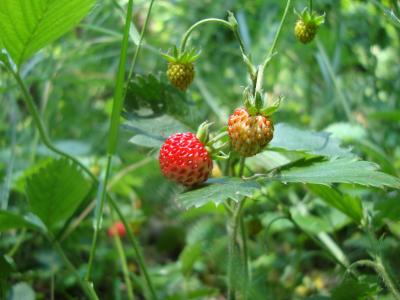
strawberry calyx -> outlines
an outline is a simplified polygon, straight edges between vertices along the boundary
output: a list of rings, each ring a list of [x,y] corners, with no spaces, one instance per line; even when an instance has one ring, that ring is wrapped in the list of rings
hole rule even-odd
[[[171,63],[179,63],[186,64],[193,63],[200,56],[201,52],[201,49],[195,56],[195,48],[194,46],[190,52],[188,46],[185,51],[181,53],[179,53],[181,52],[177,49],[176,44],[174,44],[172,54],[173,52],[172,56],[167,54],[171,51],[170,50],[165,54],[161,53],[161,48],[160,51],[160,55],[164,58]]]
[[[204,145],[206,150],[209,154],[213,160],[225,160],[229,158],[229,154],[227,155],[223,152],[221,151],[225,146],[228,143],[218,144],[217,146],[216,142],[227,134],[226,132],[222,133],[210,140],[209,136],[210,134],[209,127],[214,123],[209,123],[208,121],[204,121],[199,127],[196,136],[200,143]]]
[[[314,24],[317,26],[318,26],[324,23],[325,17],[325,13],[322,15],[317,17],[316,14],[316,12],[311,12],[311,16],[307,9],[307,7],[305,7],[301,13],[302,14],[297,13],[295,9],[294,8],[294,13],[299,17],[298,21],[302,21],[306,23],[309,23]]]
[[[271,116],[279,107],[281,103],[284,98],[284,95],[280,95],[278,100],[272,105],[268,107],[268,94],[262,91],[256,91],[255,95],[252,94],[250,87],[246,87],[243,93],[243,101],[246,109],[250,115],[260,114],[264,116]]]

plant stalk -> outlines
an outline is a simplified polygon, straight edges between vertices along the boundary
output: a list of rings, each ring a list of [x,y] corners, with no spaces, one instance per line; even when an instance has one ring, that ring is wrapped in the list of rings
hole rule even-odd
[[[310,17],[312,15],[313,11],[313,0],[310,0],[310,6],[309,4],[310,8],[309,7],[310,10]]]
[[[115,227],[115,223],[114,219],[112,215],[114,211],[111,211],[110,215],[113,224],[112,228],[114,233],[114,239],[115,243],[120,259],[125,282],[127,290],[129,300],[134,300],[134,296],[133,289],[129,274],[129,271],[125,255],[121,241],[121,240]]]
[[[223,25],[227,26],[232,29],[230,23],[224,20],[216,18],[209,18],[200,21],[191,26],[185,34],[183,39],[181,43],[180,52],[181,53],[183,53],[184,52],[187,40],[194,29],[203,24],[212,22],[217,23],[223,24]]]
[[[88,287],[83,280],[82,280],[72,264],[66,256],[59,244],[58,242],[54,242],[53,245],[55,249],[58,253],[71,273],[72,273],[77,280],[79,284],[82,288],[88,297],[93,300],[99,300],[98,296],[96,294],[93,289],[89,289]],[[53,239],[48,238],[51,240]]]
[[[247,244],[247,237],[246,224],[245,226],[243,215],[241,215],[240,218],[240,228],[242,240],[243,248],[242,252],[243,251],[244,281],[243,285],[242,298],[243,300],[247,300],[247,288],[249,284],[249,277],[250,279],[249,272],[250,272],[248,263],[249,261],[248,249]]]
[[[88,265],[85,281],[88,282],[90,277],[90,274],[92,266],[95,253],[97,240],[100,224],[102,214],[102,210],[104,202],[106,191],[106,187],[110,171],[111,165],[111,161],[112,157],[108,156],[106,168],[106,172],[103,184],[102,186],[101,197],[101,198],[97,200],[100,201],[97,216],[92,243],[90,255]]]

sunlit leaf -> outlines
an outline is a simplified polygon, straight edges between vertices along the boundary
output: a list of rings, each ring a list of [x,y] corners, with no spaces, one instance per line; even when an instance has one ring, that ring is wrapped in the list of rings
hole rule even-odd
[[[0,37],[7,51],[18,67],[31,56],[45,46],[64,34],[83,19],[96,1],[94,0],[30,0],[18,1],[0,0]]]
[[[299,151],[314,155],[346,157],[354,157],[355,155],[349,151],[353,148],[341,148],[340,145],[342,140],[330,137],[331,133],[323,132],[314,133],[300,130],[283,123],[275,125],[274,137],[267,149],[277,151],[281,150],[294,151]]]
[[[26,185],[26,190],[28,201],[30,202],[32,211],[37,215],[49,229],[58,222],[66,219],[71,216],[89,191],[91,187],[90,181],[84,177],[81,171],[77,169],[76,164],[70,162],[66,159],[62,158],[54,161],[48,164],[38,172],[27,178]]]
[[[239,178],[235,177],[223,177],[219,178],[214,178],[209,180],[204,183],[192,188],[188,188],[177,197],[178,203],[184,205],[189,208],[189,207],[194,206],[199,207],[213,201],[217,205],[229,198],[235,201],[240,200],[243,196],[252,197],[256,189],[260,189],[259,183],[252,181],[246,182]]]

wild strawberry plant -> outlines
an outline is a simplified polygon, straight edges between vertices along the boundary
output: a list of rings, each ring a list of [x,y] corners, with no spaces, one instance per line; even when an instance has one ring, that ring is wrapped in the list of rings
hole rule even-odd
[[[400,188],[400,179],[380,171],[377,164],[363,160],[350,148],[341,147],[342,141],[325,132],[312,133],[279,122],[280,114],[278,107],[286,105],[281,94],[271,106],[264,88],[269,65],[274,63],[280,54],[275,53],[282,30],[289,30],[287,19],[293,1],[288,0],[268,56],[255,58],[262,63],[257,66],[241,37],[238,23],[233,13],[228,12],[228,21],[216,18],[204,19],[191,26],[183,37],[179,50],[174,43],[171,55],[160,54],[169,62],[158,75],[132,76],[153,4],[151,0],[140,38],[130,31],[133,0],[128,3],[118,69],[108,133],[107,154],[101,174],[98,166],[91,169],[75,156],[56,147],[50,140],[21,70],[23,66],[36,52],[68,31],[92,10],[95,1],[63,1],[56,2],[27,0],[25,4],[0,0],[0,14],[1,64],[13,77],[20,90],[44,145],[51,151],[61,156],[38,165],[22,177],[30,209],[27,215],[8,210],[8,196],[2,203],[0,214],[0,232],[16,229],[28,230],[40,233],[57,253],[85,296],[90,299],[103,299],[100,287],[92,282],[98,241],[103,215],[108,215],[111,222],[108,232],[117,250],[129,299],[134,300],[134,289],[145,299],[167,299],[168,285],[157,282],[157,277],[149,271],[134,233],[137,224],[128,222],[110,186],[116,184],[121,177],[110,179],[113,158],[116,153],[119,128],[134,134],[128,143],[149,149],[149,156],[160,164],[157,172],[174,183],[185,186],[175,197],[179,206],[203,208],[215,203],[215,210],[222,206],[226,217],[226,235],[227,258],[223,290],[211,293],[221,294],[229,299],[247,299],[267,296],[258,290],[260,277],[254,277],[255,267],[250,263],[249,235],[255,235],[262,231],[264,225],[258,216],[252,218],[245,228],[244,207],[265,198],[279,207],[279,214],[269,220],[264,231],[267,237],[269,228],[276,221],[284,219],[323,250],[327,258],[342,269],[343,281],[326,295],[305,299],[365,299],[381,292],[384,285],[395,299],[400,299],[400,284],[381,252],[384,236],[379,231],[384,226],[399,226],[398,198],[375,203],[373,215],[364,206],[359,195],[344,194],[334,185],[338,183],[381,188],[385,190]],[[187,47],[190,34],[211,23],[221,26],[235,35],[239,48],[230,50],[239,52],[248,72],[248,82],[244,82],[243,104],[226,119],[218,120],[219,116],[209,116],[225,126],[220,128],[206,121],[194,102],[189,88],[195,79],[194,62],[201,65],[203,57]],[[346,218],[357,225],[368,237],[370,259],[350,261],[340,257],[343,253],[325,231],[329,230],[321,218],[301,213],[301,205],[296,206],[276,197],[270,190],[273,181],[282,183],[280,190],[288,189],[287,183],[298,183],[305,186],[308,192],[320,198],[326,206],[335,208]],[[201,297],[209,294],[187,286],[193,271],[203,268],[194,265],[208,245],[197,236],[207,236],[218,224],[205,220],[197,230],[202,233],[189,239],[179,256],[180,268],[183,278],[183,293],[174,299]],[[83,270],[74,266],[61,244],[94,207],[92,244]],[[295,33],[298,40],[305,44],[313,40],[324,17],[316,17],[311,0],[308,11],[304,9],[296,26]],[[16,249],[0,257],[2,296],[5,300],[25,287],[14,285],[12,292],[7,282],[19,266],[10,258],[18,248],[18,242]],[[121,241],[126,233],[143,277],[134,276],[127,261],[127,254]],[[128,54],[129,36],[137,46],[129,74],[125,70]],[[378,276],[373,279],[359,274],[357,266],[371,267]],[[268,278],[264,285],[272,284],[273,279]],[[107,210],[103,210],[104,203],[108,203]],[[119,221],[115,220],[114,212],[118,215]],[[121,114],[125,121],[120,125]]]

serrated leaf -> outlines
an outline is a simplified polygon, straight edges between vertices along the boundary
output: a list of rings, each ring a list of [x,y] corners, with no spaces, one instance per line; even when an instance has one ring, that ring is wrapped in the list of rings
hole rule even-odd
[[[236,201],[240,200],[243,196],[252,197],[255,191],[261,188],[258,183],[253,181],[246,182],[240,178],[234,177],[222,177],[220,178],[214,178],[209,180],[204,183],[193,188],[188,188],[177,197],[178,203],[184,205],[188,208],[194,206],[199,207],[213,201],[217,206],[228,198]]]
[[[400,188],[400,179],[381,172],[377,172],[379,166],[372,162],[362,161],[357,158],[351,158],[347,157],[345,158],[325,160],[321,161],[319,158],[307,160],[302,160],[279,170],[274,175],[264,174],[257,174],[250,179],[252,179],[265,176],[266,180],[288,182],[297,182],[319,184],[330,186],[333,183],[346,183],[380,187],[386,186],[394,188]]]
[[[194,243],[196,244],[186,245],[185,247],[179,256],[179,260],[181,263],[182,272],[185,277],[189,275],[192,269],[192,267],[195,262],[198,258],[203,248],[202,243]]]
[[[398,196],[393,198],[386,201],[379,201],[375,203],[374,208],[375,211],[380,211],[380,213],[374,216],[373,221],[374,224],[378,224],[381,225],[382,219],[386,218],[387,219],[393,221],[400,221],[400,197]]]
[[[58,38],[64,34],[83,19],[97,0],[32,0],[18,1],[0,0],[0,37],[9,54],[18,67],[31,56],[45,46]]]
[[[346,194],[344,195],[334,188],[330,188],[322,185],[308,184],[307,188],[314,194],[329,205],[334,207],[341,211],[348,216],[355,222],[360,225],[363,217],[362,209],[362,205],[361,198],[357,196],[354,198]]]
[[[13,266],[9,259],[9,257],[4,255],[1,255],[0,258],[0,278],[3,279],[7,279],[9,275],[15,271]]]
[[[316,133],[303,131],[284,123],[275,124],[274,137],[267,149],[268,150],[283,151],[281,150],[294,151],[300,151],[312,155],[334,156],[343,157],[355,157],[355,155],[350,152],[353,148],[341,148],[340,145],[343,142],[339,139],[330,137],[331,134],[327,132],[320,132]]]
[[[41,230],[42,228],[19,215],[17,215],[8,211],[4,210],[0,210],[0,232],[6,231],[12,229],[20,228],[24,228],[24,227],[37,230]]]
[[[380,291],[380,288],[375,286],[371,288],[368,283],[361,283],[354,281],[350,281],[340,285],[334,288],[331,292],[331,297],[335,300],[363,300],[367,298],[372,296]]]
[[[135,80],[130,83],[127,98],[125,102],[125,107],[126,111],[122,113],[123,117],[129,121],[121,126],[139,135],[131,139],[131,142],[142,146],[151,147],[156,147],[161,146],[166,139],[171,135],[181,132],[196,132],[197,128],[201,121],[199,114],[192,100],[186,98],[187,94],[182,92],[171,86],[164,74],[160,74],[160,80],[150,73],[147,80],[138,75]]]
[[[30,202],[32,210],[42,221],[49,229],[59,221],[65,220],[71,216],[89,191],[91,187],[91,183],[83,175],[75,163],[69,163],[68,159],[63,158],[54,161],[48,164],[37,173],[33,174],[26,182],[26,192],[29,203]]]

